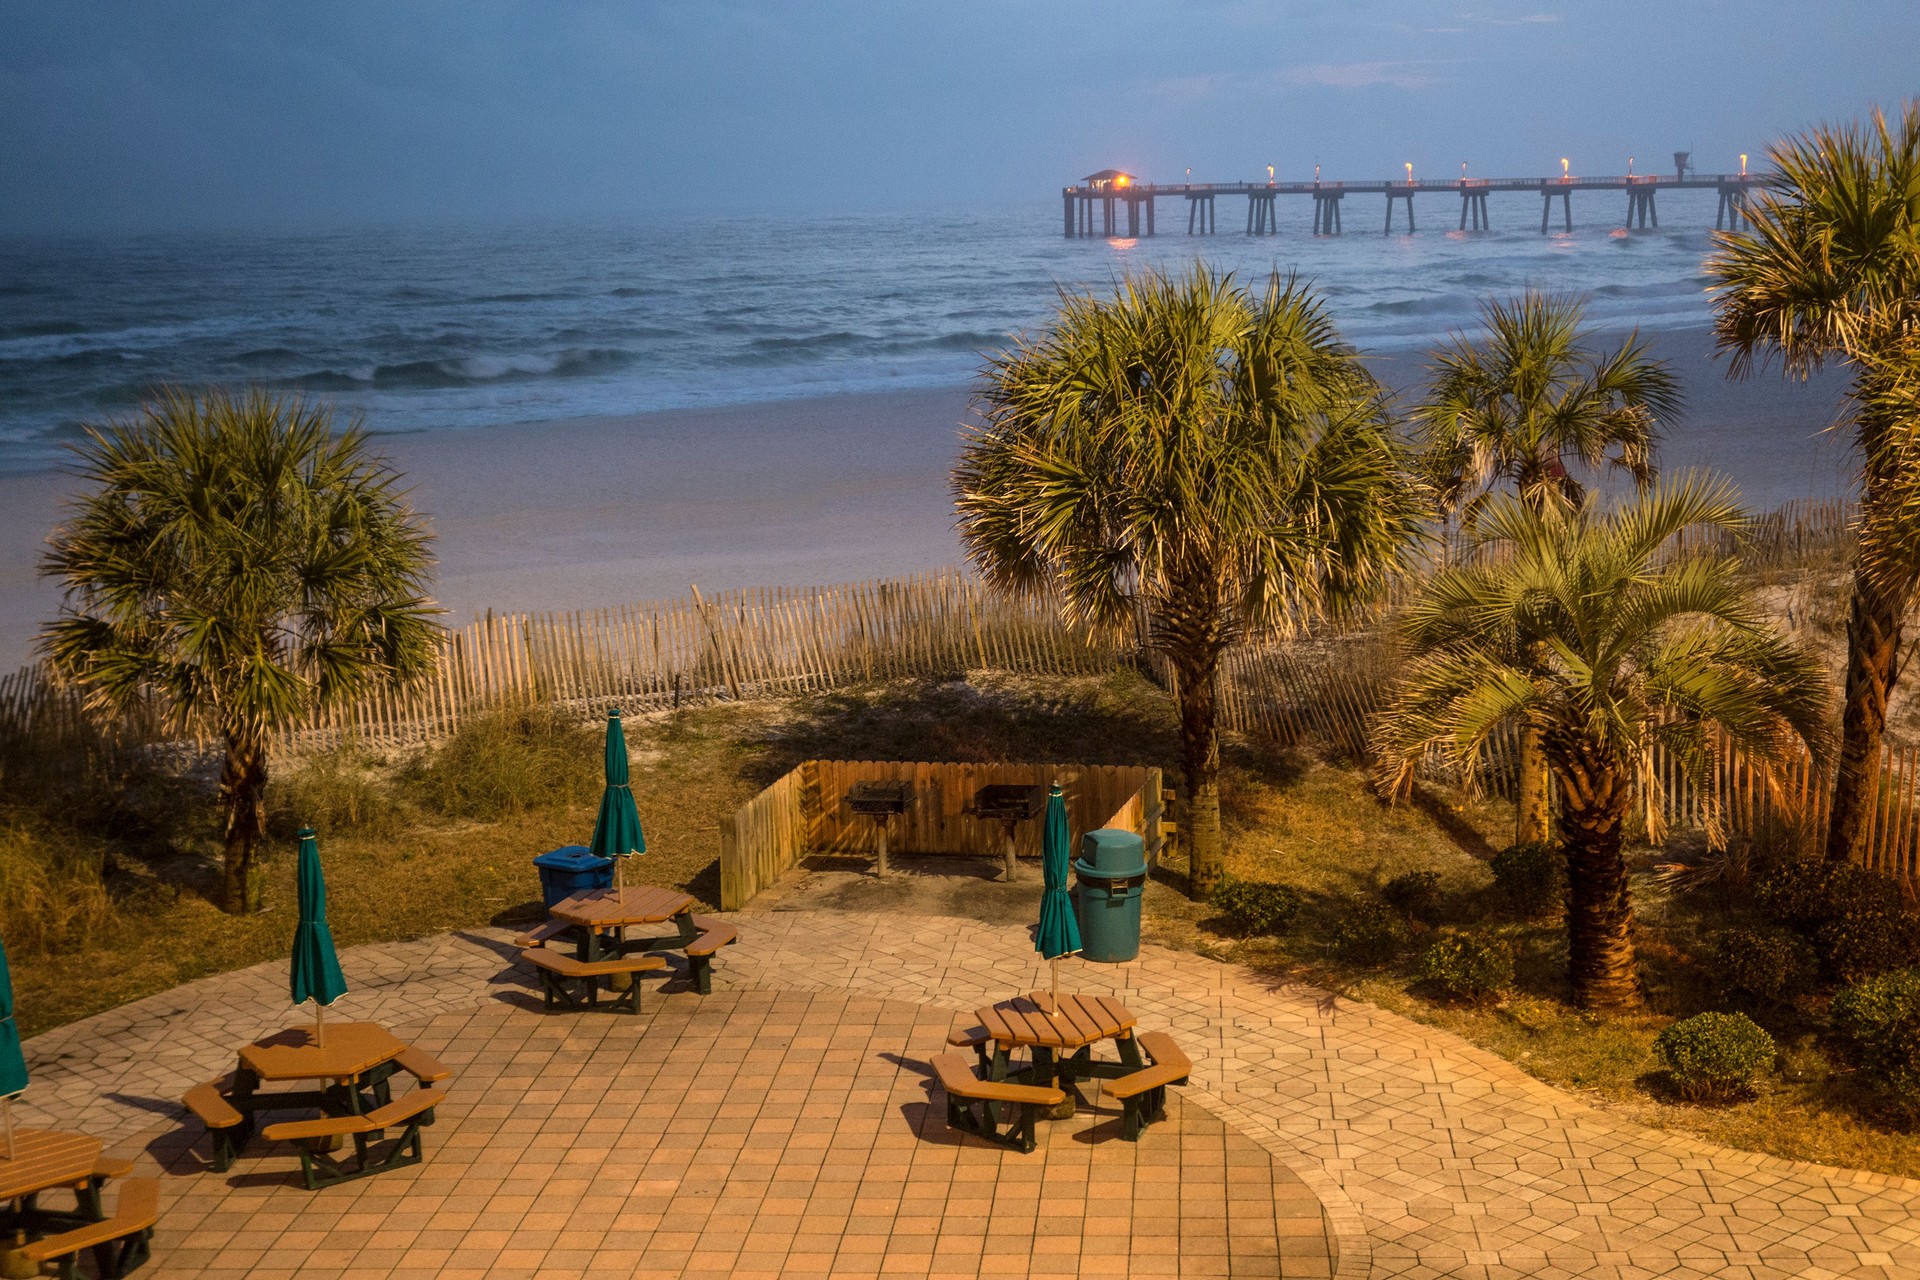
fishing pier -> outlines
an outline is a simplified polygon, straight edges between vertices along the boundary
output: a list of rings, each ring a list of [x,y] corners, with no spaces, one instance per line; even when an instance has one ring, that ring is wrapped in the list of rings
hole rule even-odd
[[[1413,179],[1410,164],[1405,179],[1370,182],[1332,182],[1300,181],[1154,184],[1120,170],[1106,169],[1063,189],[1063,223],[1066,237],[1135,238],[1157,234],[1156,205],[1162,200],[1187,202],[1187,235],[1217,234],[1217,201],[1221,196],[1246,199],[1245,232],[1250,236],[1278,234],[1277,203],[1281,197],[1310,197],[1312,202],[1311,230],[1314,235],[1341,235],[1343,200],[1353,196],[1384,196],[1384,234],[1392,234],[1402,209],[1407,233],[1415,231],[1415,198],[1453,196],[1459,200],[1458,230],[1490,230],[1489,196],[1525,193],[1540,198],[1540,234],[1549,234],[1557,212],[1563,231],[1573,231],[1572,195],[1576,192],[1625,192],[1625,229],[1659,228],[1657,194],[1664,190],[1715,190],[1719,195],[1714,228],[1737,229],[1745,222],[1748,192],[1764,179],[1744,172],[1729,174],[1699,174],[1692,170],[1687,153],[1675,153],[1674,173],[1592,177],[1570,175],[1565,160],[1559,177],[1497,178],[1460,177],[1443,180]]]

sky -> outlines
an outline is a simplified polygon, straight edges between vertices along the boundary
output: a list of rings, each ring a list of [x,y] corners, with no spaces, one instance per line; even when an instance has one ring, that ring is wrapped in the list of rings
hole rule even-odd
[[[0,6],[0,232],[80,231],[489,220],[551,215],[689,212],[812,214],[1052,200],[1063,183],[1112,165],[1164,182],[1277,176],[1380,179],[1413,162],[1417,174],[1546,175],[1567,155],[1576,174],[1667,168],[1673,150],[1691,149],[1701,171],[1732,170],[1780,134],[1920,93],[1920,0],[1466,0],[1268,0],[958,0],[303,0],[5,0]]]

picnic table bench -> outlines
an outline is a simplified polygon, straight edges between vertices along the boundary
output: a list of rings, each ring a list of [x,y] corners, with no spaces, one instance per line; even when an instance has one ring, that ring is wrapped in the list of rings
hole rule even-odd
[[[1036,1147],[1036,1123],[1041,1109],[1049,1109],[1066,1100],[1066,1094],[1060,1088],[1017,1084],[979,1079],[963,1054],[953,1053],[936,1056],[931,1065],[947,1099],[947,1125],[1027,1154]],[[1003,1134],[999,1129],[999,1111],[1003,1105],[1015,1109]]]
[[[182,1103],[203,1123],[213,1143],[213,1171],[226,1172],[255,1133],[258,1112],[318,1109],[320,1119],[275,1123],[261,1132],[270,1141],[296,1141],[317,1148],[345,1136],[354,1136],[359,1168],[350,1172],[336,1162],[314,1162],[324,1151],[302,1149],[302,1173],[308,1189],[417,1161],[421,1158],[420,1126],[434,1121],[432,1109],[445,1093],[430,1087],[451,1078],[451,1071],[423,1050],[400,1041],[375,1023],[342,1023],[329,1026],[322,1041],[311,1027],[293,1028],[242,1047],[235,1072],[189,1090]],[[405,1131],[391,1149],[371,1151],[368,1145],[386,1129],[404,1125]],[[397,1103],[391,1094],[392,1080],[403,1073],[414,1078],[417,1086]],[[312,1080],[322,1087],[296,1090],[262,1090],[262,1084]]]
[[[1073,1115],[1077,1080],[1099,1078],[1104,1092],[1123,1104],[1122,1137],[1132,1142],[1152,1122],[1164,1118],[1166,1087],[1186,1083],[1192,1062],[1164,1032],[1134,1032],[1135,1016],[1112,997],[1036,993],[976,1009],[977,1025],[956,1027],[946,1036],[949,1047],[974,1050],[977,1067],[965,1071],[979,1085],[1048,1089],[1054,1096],[1049,1115],[1062,1120]],[[953,1064],[966,1068],[965,1056],[952,1052],[935,1061],[944,1088],[951,1078],[949,1122],[996,1141],[997,1107],[1016,1099],[972,1091],[953,1072]],[[951,1100],[957,1096],[981,1102],[986,1127],[955,1110]],[[1092,1046],[1107,1038],[1115,1042],[1118,1062],[1093,1059]],[[1017,1066],[1011,1054],[1020,1047],[1029,1050],[1029,1064]],[[1022,1094],[1021,1110],[1042,1104]]]
[[[132,1177],[132,1162],[102,1155],[102,1140],[85,1135],[23,1127],[13,1133],[13,1156],[0,1160],[0,1229],[6,1237],[24,1237],[22,1244],[3,1250],[24,1267],[56,1262],[60,1276],[76,1277],[79,1253],[92,1249],[101,1277],[118,1277],[146,1260],[151,1229],[157,1216],[158,1182]],[[70,1189],[76,1197],[75,1210],[50,1209],[39,1202],[42,1193]],[[109,1217],[102,1208],[102,1189],[111,1180],[118,1190],[116,1213]]]
[[[638,1014],[640,997],[632,980],[640,973],[666,969],[666,960],[645,953],[678,950],[687,958],[689,976],[698,994],[711,994],[712,961],[719,950],[739,940],[735,926],[720,918],[692,914],[696,899],[681,891],[642,885],[586,891],[553,905],[549,920],[515,938],[525,960],[535,966],[547,1008],[592,1009],[601,1007],[597,994],[603,979],[615,998],[604,1007]],[[544,946],[556,938],[573,942],[574,956]],[[666,931],[635,932],[648,926],[666,926]]]

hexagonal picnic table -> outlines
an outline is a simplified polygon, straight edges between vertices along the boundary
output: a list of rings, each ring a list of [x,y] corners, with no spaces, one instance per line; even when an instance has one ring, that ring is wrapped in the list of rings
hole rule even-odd
[[[1145,1064],[1132,1031],[1137,1019],[1124,1005],[1111,997],[1063,994],[1056,1005],[1047,993],[1035,993],[977,1008],[975,1014],[994,1046],[988,1065],[990,1080],[1001,1081],[1014,1077],[1036,1084],[1055,1084],[1072,1095],[1076,1078],[1116,1078],[1141,1069]],[[1093,1044],[1113,1039],[1121,1061],[1114,1063],[1094,1061],[1091,1054]],[[1026,1047],[1032,1055],[1031,1066],[1017,1073],[1010,1070],[1010,1053],[1016,1047]],[[1072,1115],[1072,1097],[1056,1119]]]
[[[550,909],[551,918],[577,926],[578,959],[586,963],[662,946],[683,948],[701,935],[692,918],[693,896],[680,891],[643,885],[591,890],[566,899]],[[674,934],[629,938],[625,931],[632,926],[659,924],[671,921],[675,928]]]

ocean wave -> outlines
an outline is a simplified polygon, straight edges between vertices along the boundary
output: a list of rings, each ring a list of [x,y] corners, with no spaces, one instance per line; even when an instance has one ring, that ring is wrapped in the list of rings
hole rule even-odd
[[[0,340],[76,336],[89,333],[87,326],[72,322],[57,321],[53,322],[32,322],[9,325],[0,325]]]
[[[444,390],[550,378],[586,377],[615,372],[635,363],[635,353],[615,348],[571,349],[550,355],[476,356],[405,361],[346,370],[323,369],[283,380],[283,385],[305,390],[345,392],[367,390]]]

